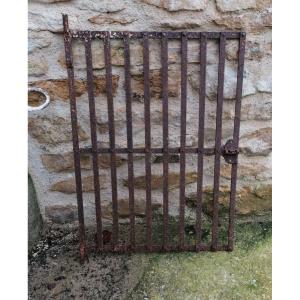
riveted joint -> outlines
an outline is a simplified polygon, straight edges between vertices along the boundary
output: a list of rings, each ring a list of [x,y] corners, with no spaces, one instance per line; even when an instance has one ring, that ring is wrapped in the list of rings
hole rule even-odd
[[[67,69],[72,69],[73,67],[72,59],[68,58],[70,59],[66,59],[66,65]]]

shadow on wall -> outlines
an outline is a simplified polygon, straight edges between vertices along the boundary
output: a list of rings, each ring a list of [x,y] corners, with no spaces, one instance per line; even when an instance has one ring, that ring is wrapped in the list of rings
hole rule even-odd
[[[28,173],[28,250],[30,251],[33,247],[39,238],[42,232],[43,227],[43,223],[40,211],[34,186],[31,176]]]

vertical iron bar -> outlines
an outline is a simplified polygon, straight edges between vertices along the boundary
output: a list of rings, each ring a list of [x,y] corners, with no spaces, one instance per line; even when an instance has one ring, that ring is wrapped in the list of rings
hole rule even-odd
[[[235,111],[234,126],[233,139],[236,147],[238,150],[239,144],[240,119],[241,109],[242,88],[243,82],[244,61],[245,47],[245,42],[246,36],[244,32],[240,33],[239,45],[238,60],[237,81],[236,94]],[[236,163],[232,164],[231,173],[231,182],[230,203],[229,214],[228,237],[228,250],[231,251],[233,250],[234,234],[234,219],[235,213],[236,193],[237,169],[238,159]]]
[[[72,40],[71,35],[69,30],[68,19],[68,15],[63,15],[64,37],[65,50],[67,71],[68,75],[69,94],[70,100],[70,108],[72,128],[72,135],[74,158],[75,177],[76,185],[77,202],[78,210],[79,232],[80,253],[81,261],[83,261],[87,254],[86,251],[85,236],[84,213],[83,205],[81,173],[80,158],[79,145],[78,130],[77,113],[75,92],[74,71],[73,67],[72,52]]]
[[[134,196],[134,179],[133,156],[133,148],[132,125],[132,101],[131,88],[130,65],[130,51],[129,38],[127,34],[124,38],[124,52],[125,66],[124,64],[125,70],[125,81],[126,103],[126,110],[127,132],[127,137],[128,159],[128,180],[129,200],[130,222],[130,243],[133,250],[135,249],[135,227]]]
[[[187,99],[187,37],[185,32],[182,32],[181,47],[181,122],[180,145],[180,195],[179,218],[179,249],[184,250],[184,230],[185,208],[185,175],[186,159],[185,155],[186,139],[186,121]]]
[[[205,112],[205,106],[206,84],[206,62],[207,38],[205,34],[206,33],[202,33],[200,39],[200,73],[199,96],[199,107],[198,142],[198,165],[197,190],[197,196],[196,219],[196,250],[199,251],[201,245],[202,225],[202,206],[203,194],[202,196],[203,188],[203,161],[204,139]]]
[[[143,39],[143,62],[144,84],[144,108],[145,130],[145,162],[146,184],[146,201],[147,235],[147,246],[150,251],[152,247],[152,219],[151,196],[151,132],[150,109],[150,91],[149,68],[149,43],[148,34],[144,32]]]
[[[102,249],[103,245],[102,236],[102,229],[101,206],[100,192],[99,173],[98,161],[97,144],[96,122],[95,103],[94,95],[93,76],[92,57],[91,44],[91,39],[90,34],[91,33],[87,32],[84,40],[85,44],[85,52],[87,68],[87,85],[89,102],[90,120],[91,137],[93,158],[94,189],[95,196],[96,218],[97,225],[96,240],[96,249],[98,250]]]
[[[117,178],[116,163],[115,140],[115,135],[114,114],[114,110],[112,90],[112,77],[111,56],[110,37],[110,33],[106,31],[104,39],[104,55],[105,59],[106,79],[106,85],[107,101],[108,111],[109,133],[110,142],[111,160],[111,174],[112,196],[113,220],[113,226],[112,241],[113,249],[117,245],[118,241],[118,230],[119,232],[118,224],[118,211],[117,188]]]
[[[219,207],[218,202],[219,195],[220,175],[221,148],[222,132],[222,117],[223,103],[224,81],[225,59],[225,50],[226,38],[223,32],[220,36],[219,55],[218,82],[217,99],[216,129],[215,138],[215,149],[214,172],[214,180],[213,203],[213,210],[212,233],[212,250],[216,250],[218,243],[218,221],[219,223],[218,211]]]
[[[168,250],[168,236],[169,230],[168,225],[169,221],[168,210],[169,210],[168,203],[169,199],[168,198],[168,179],[169,175],[168,164],[169,159],[168,146],[168,39],[166,34],[162,32],[161,51],[162,77],[162,98],[163,104],[162,102],[163,125],[163,246],[164,250]]]

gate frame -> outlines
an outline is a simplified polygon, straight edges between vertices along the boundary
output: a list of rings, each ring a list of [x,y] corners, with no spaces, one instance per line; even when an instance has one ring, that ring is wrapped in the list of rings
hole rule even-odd
[[[76,187],[79,227],[80,255],[82,262],[87,256],[85,233],[80,157],[80,153],[90,153],[93,157],[93,170],[97,229],[96,234],[96,250],[102,252],[140,252],[177,251],[232,251],[234,244],[234,226],[236,195],[237,169],[238,161],[241,105],[246,32],[142,32],[70,31],[67,15],[63,15],[64,40],[69,89]],[[181,122],[180,147],[170,149],[168,145],[168,39],[181,39],[181,72]],[[132,123],[130,61],[130,47],[129,43],[131,39],[142,39],[143,49],[144,95],[145,135],[145,148],[133,148]],[[127,135],[127,148],[115,148],[115,142],[114,114],[112,88],[112,71],[110,51],[110,39],[123,39],[124,45],[124,57]],[[87,86],[89,102],[91,135],[92,147],[79,148],[77,112],[76,104],[74,74],[72,55],[72,42],[75,38],[84,42],[87,71]],[[200,41],[200,68],[198,148],[186,148],[186,116],[187,94],[187,45],[188,39],[196,39]],[[93,86],[93,73],[91,43],[93,39],[103,40],[106,77],[106,87],[110,144],[110,148],[98,148],[97,143],[95,104]],[[149,39],[161,39],[162,86],[163,148],[151,148],[150,99],[149,64]],[[204,148],[204,132],[206,72],[207,39],[219,39],[219,56],[217,98],[215,148]],[[233,137],[222,146],[222,122],[226,42],[229,38],[239,40],[238,60]],[[195,245],[186,245],[184,239],[185,183],[185,156],[188,152],[197,154],[197,195],[196,218],[196,236]],[[145,154],[146,194],[146,234],[147,242],[144,246],[135,244],[134,185],[133,153],[140,153]],[[163,245],[152,245],[151,173],[151,156],[154,152],[163,154]],[[180,153],[180,195],[179,218],[179,245],[171,245],[168,240],[168,156],[173,153]],[[102,225],[98,157],[99,153],[110,153],[111,161],[112,202],[113,216],[112,245],[104,245],[102,233]],[[119,225],[118,220],[116,153],[124,153],[128,155],[128,187],[129,191],[130,231],[129,244],[118,244]],[[201,228],[203,177],[203,161],[204,155],[214,155],[214,178],[212,232],[212,239],[210,244],[202,244],[201,239]],[[231,175],[228,232],[228,245],[218,245],[218,204],[220,180],[220,167],[221,155],[231,166]]]

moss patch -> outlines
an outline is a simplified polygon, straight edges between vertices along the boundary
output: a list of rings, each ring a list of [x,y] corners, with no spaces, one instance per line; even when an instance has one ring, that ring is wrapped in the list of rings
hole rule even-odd
[[[242,224],[236,227],[236,247],[234,251],[230,253],[224,252],[183,253],[155,254],[150,256],[150,268],[146,271],[142,280],[128,299],[229,299],[271,299],[271,223],[257,223],[255,224]]]

